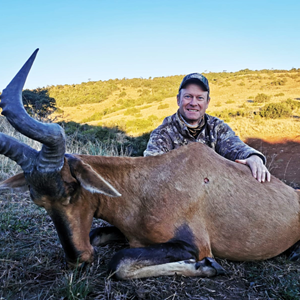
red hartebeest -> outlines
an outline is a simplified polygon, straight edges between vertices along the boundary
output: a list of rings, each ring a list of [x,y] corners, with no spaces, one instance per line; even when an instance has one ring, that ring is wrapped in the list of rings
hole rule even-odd
[[[206,146],[199,143],[195,143],[159,156],[142,158],[116,157],[107,157],[65,154],[65,136],[62,128],[56,124],[44,124],[29,117],[23,108],[21,94],[27,75],[36,56],[37,49],[1,95],[2,113],[17,131],[43,144],[41,151],[37,151],[4,134],[0,134],[0,153],[12,159],[22,167],[23,172],[1,183],[0,188],[10,188],[28,186],[31,197],[35,204],[44,207],[54,222],[68,262],[72,264],[78,262],[93,262],[94,250],[91,245],[101,245],[112,239],[127,239],[131,248],[120,251],[112,259],[108,269],[118,278],[124,279],[163,275],[180,274],[188,276],[212,276],[224,272],[212,256],[234,260],[258,260],[270,258],[281,253],[300,240],[300,215],[299,194],[295,190],[273,177],[271,181],[261,184],[251,176],[250,170],[245,166],[225,159]],[[93,217],[104,219],[116,227],[96,228],[89,234]],[[293,258],[299,257],[296,252]]]

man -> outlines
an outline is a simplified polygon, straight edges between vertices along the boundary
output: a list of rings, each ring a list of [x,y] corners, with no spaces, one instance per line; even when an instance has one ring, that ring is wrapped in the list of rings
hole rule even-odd
[[[240,139],[228,125],[221,120],[205,113],[210,101],[209,91],[210,92],[207,78],[198,73],[193,73],[184,77],[180,86],[177,98],[178,110],[175,114],[164,119],[163,123],[151,133],[147,148],[144,152],[144,156],[156,155],[165,153],[171,150],[193,142],[200,142],[206,144],[222,156],[230,160],[238,162],[249,166],[254,177],[260,182],[270,181],[271,176],[265,165],[266,160],[263,154],[243,143]]]

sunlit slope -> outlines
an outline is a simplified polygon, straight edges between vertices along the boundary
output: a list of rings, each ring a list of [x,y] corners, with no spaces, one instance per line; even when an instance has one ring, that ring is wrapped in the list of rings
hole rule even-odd
[[[237,133],[244,138],[251,137],[278,136],[294,136],[300,134],[300,124],[299,120],[300,110],[298,105],[300,98],[300,69],[295,69],[288,71],[269,70],[255,71],[245,70],[233,73],[210,73],[206,74],[210,82],[211,94],[211,102],[207,113],[218,116],[228,122]],[[164,118],[177,110],[176,94],[183,75],[149,79],[129,79],[82,83],[81,85],[54,86],[49,88],[49,95],[56,99],[58,107],[64,112],[60,117],[66,121],[73,121],[94,125],[117,126],[132,135],[139,135],[152,130],[160,124]],[[282,103],[283,113],[279,112],[274,116],[262,114],[261,110],[266,110],[271,103],[277,104]],[[282,109],[275,106],[273,110]]]

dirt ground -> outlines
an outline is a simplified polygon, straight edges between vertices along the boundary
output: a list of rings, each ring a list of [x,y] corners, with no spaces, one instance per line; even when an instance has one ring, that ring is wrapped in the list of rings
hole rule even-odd
[[[252,147],[262,152],[267,158],[267,165],[272,175],[273,175],[295,188],[300,188],[300,134],[299,136],[288,138],[270,138],[260,139],[250,138],[244,141]]]

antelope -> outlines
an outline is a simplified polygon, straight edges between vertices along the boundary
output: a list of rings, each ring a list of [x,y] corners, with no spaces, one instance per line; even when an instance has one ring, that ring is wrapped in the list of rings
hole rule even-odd
[[[107,269],[118,279],[128,279],[177,274],[209,277],[224,273],[224,269],[216,262],[215,257],[237,261],[264,260],[278,255],[297,243],[300,239],[299,192],[286,185],[275,177],[269,182],[262,184],[252,177],[248,167],[225,159],[206,146],[200,143],[193,143],[162,155],[150,157],[112,157],[66,154],[64,130],[56,123],[42,123],[30,117],[26,112],[22,103],[22,89],[37,53],[37,49],[2,93],[0,106],[3,114],[14,128],[22,134],[43,144],[41,150],[37,151],[5,134],[0,133],[0,153],[8,157],[21,166],[23,173],[18,174],[2,182],[0,188],[28,188],[33,202],[46,210],[54,223],[68,263],[72,266],[84,263],[92,263],[95,255],[94,246],[101,246],[113,240],[127,240],[130,247],[117,252],[112,258]],[[96,228],[90,232],[94,216],[108,222],[113,226]],[[294,252],[292,258],[298,258],[300,253]]]

